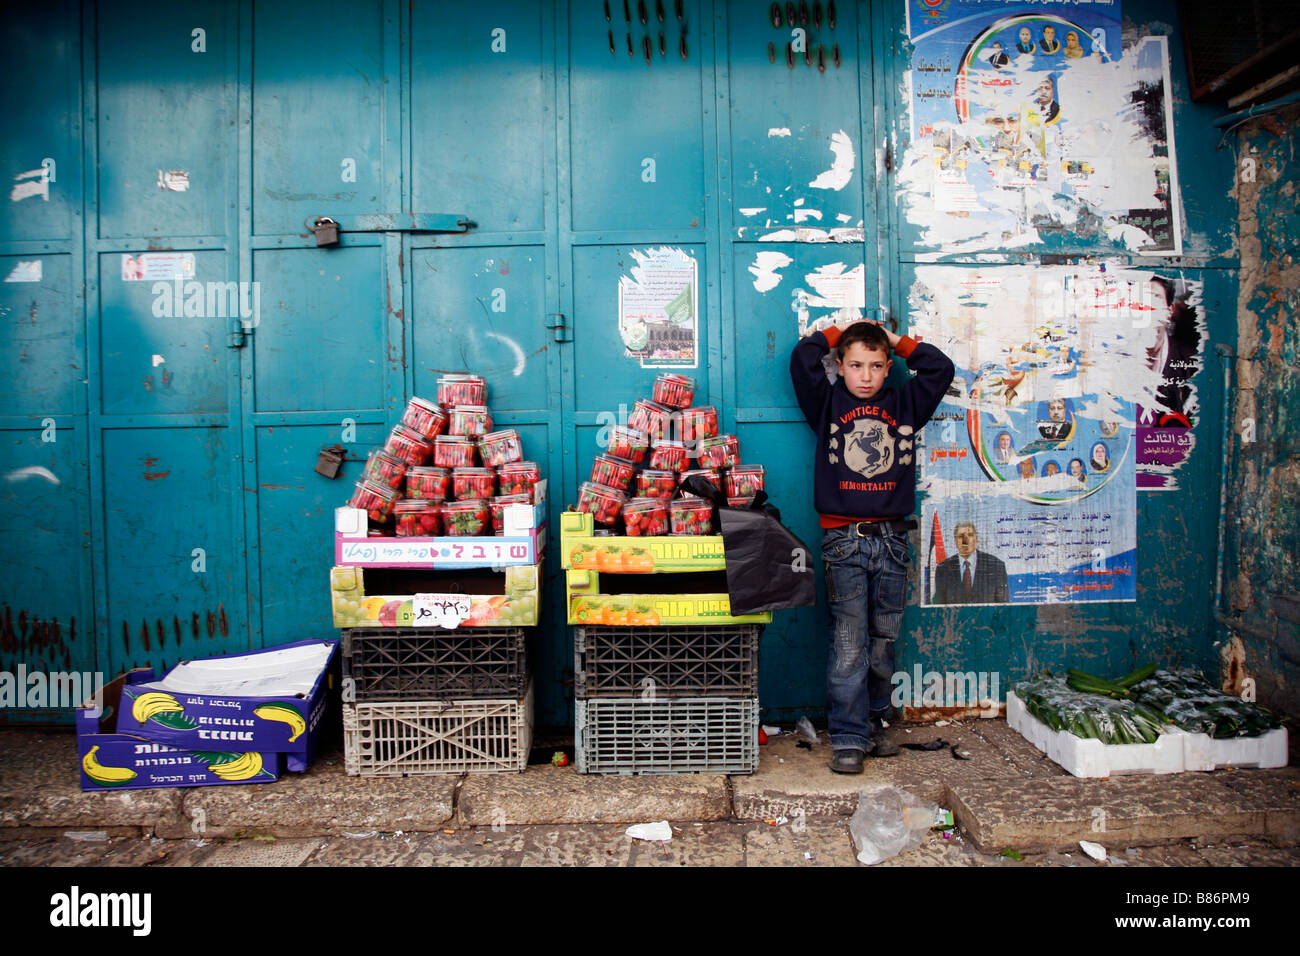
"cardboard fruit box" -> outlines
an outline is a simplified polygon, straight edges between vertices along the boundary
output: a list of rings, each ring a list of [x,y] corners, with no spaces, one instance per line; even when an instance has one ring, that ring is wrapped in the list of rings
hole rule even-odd
[[[595,536],[593,515],[581,512],[565,512],[560,515],[562,567],[567,570],[586,570],[611,573],[676,573],[724,570],[726,566],[723,542],[721,535],[702,536],[686,535],[643,536]]]
[[[304,772],[320,748],[321,739],[329,723],[325,718],[328,710],[337,708],[340,684],[337,640],[304,640],[255,652],[184,661],[156,680],[152,669],[124,685],[117,725],[118,732],[146,738],[170,746],[201,751],[254,751],[283,753],[289,771]]]
[[[584,570],[568,570],[566,574],[567,620],[569,624],[588,626],[634,626],[723,625],[772,622],[772,612],[732,616],[724,572],[633,577],[629,574],[603,574]],[[701,587],[698,591],[688,590],[692,586]]]
[[[100,700],[88,700],[76,712],[76,725],[81,789],[86,792],[272,782],[280,778],[284,755],[274,752],[244,752],[216,746],[198,750],[175,748],[139,735],[113,732],[126,686],[152,679],[153,670],[141,669],[120,676],[105,687]]]
[[[341,628],[368,627],[471,627],[534,626],[540,620],[541,582],[540,564],[528,566],[510,566],[501,571],[466,569],[454,571],[344,567],[331,569],[331,589],[334,627]]]

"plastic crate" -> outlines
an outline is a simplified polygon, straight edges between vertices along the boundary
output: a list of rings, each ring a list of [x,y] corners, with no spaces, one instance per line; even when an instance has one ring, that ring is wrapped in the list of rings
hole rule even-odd
[[[640,775],[686,773],[752,774],[758,767],[758,698],[692,698],[641,699],[597,698],[576,701],[575,766],[579,773]]]
[[[762,625],[734,625],[726,626],[637,627],[575,627],[575,696],[580,699],[595,697],[755,697],[758,692],[758,659]]]
[[[375,777],[453,774],[468,772],[518,772],[526,768],[532,739],[533,701],[531,681],[525,697],[519,700],[416,701],[359,703],[344,706],[344,733],[345,771],[352,776]]]
[[[421,628],[397,631],[391,628],[344,629],[342,639],[344,692],[347,702],[503,698],[520,699],[525,695],[528,673],[525,631],[520,628],[484,628],[462,629]]]

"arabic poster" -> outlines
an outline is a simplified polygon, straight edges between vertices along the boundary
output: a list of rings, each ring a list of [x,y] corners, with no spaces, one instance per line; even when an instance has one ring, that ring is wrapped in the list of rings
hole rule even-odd
[[[901,171],[908,220],[922,228],[923,243],[951,252],[1022,247],[1057,238],[1104,238],[1145,254],[1181,254],[1181,237],[1166,37],[1147,37],[1122,50],[1120,0],[1041,0],[1035,3],[987,3],[976,0],[908,0],[908,28],[914,50],[909,73],[912,137]]]
[[[633,250],[631,255],[637,264],[619,280],[619,331],[627,356],[638,359],[642,368],[694,368],[698,366],[698,267],[695,259],[679,249],[662,247],[644,252]]]
[[[1137,272],[1066,267],[1010,266],[977,269],[922,265],[911,290],[912,329],[953,358],[957,372],[951,391],[921,435],[923,605],[1136,601],[1136,406],[1144,388],[1162,379],[1148,364],[1150,275]]]
[[[1201,298],[1203,282],[1153,276],[1151,321],[1146,352],[1148,369],[1158,377],[1146,381],[1146,389],[1137,407],[1137,439],[1138,489],[1146,491],[1173,490],[1178,487],[1176,473],[1189,458],[1195,446],[1194,428],[1199,420],[1199,406],[1194,378],[1203,368],[1204,348],[1207,332]]]

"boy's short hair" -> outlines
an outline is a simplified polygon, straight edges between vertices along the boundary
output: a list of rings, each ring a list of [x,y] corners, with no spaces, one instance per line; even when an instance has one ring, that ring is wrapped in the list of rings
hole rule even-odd
[[[851,346],[856,343],[862,343],[868,350],[884,352],[887,357],[890,352],[889,339],[882,326],[871,322],[861,321],[849,326],[843,330],[836,348],[836,354],[838,359],[842,360]]]

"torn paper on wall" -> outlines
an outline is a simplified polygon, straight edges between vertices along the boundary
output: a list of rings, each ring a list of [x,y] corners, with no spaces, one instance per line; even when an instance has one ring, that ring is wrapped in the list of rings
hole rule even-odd
[[[177,169],[164,171],[159,168],[158,173],[158,188],[165,191],[185,192],[189,189],[190,182],[188,171]]]
[[[698,366],[698,266],[696,260],[681,249],[661,247],[651,250],[630,252],[636,264],[627,275],[620,277],[618,292],[618,329],[627,356],[637,358],[643,368],[694,368]]]
[[[844,130],[839,130],[831,137],[830,148],[834,158],[831,168],[821,173],[807,185],[813,188],[837,190],[842,190],[851,180],[855,164],[855,154],[851,139]]]
[[[28,261],[18,261],[5,278],[4,282],[41,282],[43,270],[42,259]]]
[[[794,261],[790,257],[781,252],[764,250],[756,253],[754,261],[749,267],[749,272],[755,276],[753,284],[755,289],[762,294],[776,287],[781,282],[781,275],[776,271],[789,265]]]
[[[1101,0],[1088,4],[1001,4],[951,0],[938,12],[921,0],[909,0],[909,31],[915,48],[906,84],[913,132],[899,171],[907,220],[920,228],[923,245],[960,253],[1047,243],[1109,242],[1127,251],[1161,255],[1181,255],[1181,228],[1166,37],[1145,37],[1134,47],[1121,50],[1120,0]]]
[[[46,166],[15,175],[15,184],[11,189],[10,199],[14,202],[18,202],[31,197],[38,196],[45,201],[49,201],[50,168]]]

